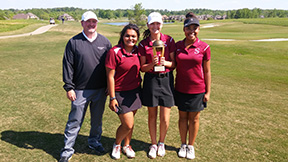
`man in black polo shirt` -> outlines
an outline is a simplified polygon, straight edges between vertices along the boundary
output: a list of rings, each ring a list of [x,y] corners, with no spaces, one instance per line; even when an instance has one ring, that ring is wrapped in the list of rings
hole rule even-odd
[[[73,146],[74,146],[76,138],[80,130],[88,105],[90,105],[91,121],[91,125],[90,134],[88,138],[88,143],[90,148],[95,150],[99,153],[105,153],[105,151],[101,143],[100,143],[102,131],[102,117],[104,110],[106,100],[106,96],[105,92],[106,88],[105,59],[107,51],[111,48],[111,44],[107,38],[96,32],[98,20],[97,16],[91,11],[87,11],[82,15],[81,24],[83,28],[83,31],[69,40],[66,47],[63,59],[63,78],[64,86],[63,86],[67,93],[67,97],[71,102],[71,109],[64,133],[64,146],[61,152],[61,157],[59,162],[67,162],[72,156],[74,152]]]

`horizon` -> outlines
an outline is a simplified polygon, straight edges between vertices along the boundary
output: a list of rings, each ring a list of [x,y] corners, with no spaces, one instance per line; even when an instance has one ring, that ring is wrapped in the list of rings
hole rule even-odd
[[[61,6],[63,7],[57,7],[41,8],[30,8],[20,9],[16,8],[0,9],[1,10],[11,10],[9,9],[16,10],[20,10],[20,11],[36,9],[47,9],[64,8],[78,8],[84,10],[98,10],[96,9],[105,10],[118,10],[118,9],[114,9],[98,8],[86,8],[76,7],[70,6],[72,7],[65,6]],[[192,9],[190,10],[197,9],[202,9],[216,11],[216,10],[220,11],[224,11],[239,10],[244,9],[246,8],[230,9],[225,10],[223,9],[216,9],[200,8],[185,8],[187,9],[179,10],[166,10],[169,12],[170,11],[174,11],[174,12],[186,10]],[[288,11],[288,9],[276,9],[278,8],[268,9],[258,8],[256,9],[266,10],[283,10]],[[165,10],[167,9],[156,9],[144,8],[144,10]],[[128,8],[124,9],[120,9],[121,10],[125,10],[134,9],[132,8]],[[247,9],[252,10],[256,8],[249,8]]]
[[[15,9],[16,10],[39,9],[46,9],[71,7],[91,10],[98,9],[102,9],[106,10],[111,9],[111,10],[124,9],[132,9],[135,4],[141,3],[143,9],[161,10],[176,11],[180,11],[188,9],[197,9],[220,10],[224,11],[229,10],[236,10],[246,8],[250,9],[258,8],[264,10],[271,10],[275,9],[280,10],[288,10],[288,1],[280,0],[253,0],[255,1],[247,0],[222,0],[220,4],[219,1],[213,0],[209,0],[192,2],[189,0],[159,0],[155,1],[151,0],[126,0],[125,3],[117,0],[95,2],[91,0],[83,0],[79,2],[78,0],[61,0],[63,1],[55,0],[9,0],[1,4],[0,9],[3,10]]]

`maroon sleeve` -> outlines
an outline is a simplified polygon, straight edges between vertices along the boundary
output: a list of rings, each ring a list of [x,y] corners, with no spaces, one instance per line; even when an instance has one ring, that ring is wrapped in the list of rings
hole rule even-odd
[[[210,47],[211,46],[207,45],[204,50],[204,58],[203,59],[208,61],[209,60],[211,59],[211,52]]]
[[[175,52],[176,48],[175,41],[172,37],[170,37],[169,42],[169,53],[174,52]]]
[[[139,43],[138,47],[138,51],[140,56],[146,56],[146,52],[144,42],[144,40],[143,40]]]
[[[115,48],[112,48],[108,51],[105,62],[105,66],[111,69],[116,69],[117,61],[116,62],[116,57]]]

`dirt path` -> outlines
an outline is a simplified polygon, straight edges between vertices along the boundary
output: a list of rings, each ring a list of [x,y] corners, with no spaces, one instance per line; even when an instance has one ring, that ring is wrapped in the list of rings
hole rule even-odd
[[[28,36],[32,35],[36,35],[41,34],[46,32],[51,28],[55,26],[57,26],[57,24],[55,25],[49,25],[43,26],[30,33],[19,34],[15,35],[4,36],[0,36],[0,39],[12,38],[17,37]]]

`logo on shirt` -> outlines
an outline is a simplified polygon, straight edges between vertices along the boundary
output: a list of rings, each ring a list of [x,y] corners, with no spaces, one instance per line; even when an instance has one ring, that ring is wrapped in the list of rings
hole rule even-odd
[[[199,54],[200,52],[200,48],[196,48],[194,52],[194,54]]]
[[[98,47],[99,50],[102,50],[106,47]]]

